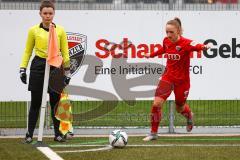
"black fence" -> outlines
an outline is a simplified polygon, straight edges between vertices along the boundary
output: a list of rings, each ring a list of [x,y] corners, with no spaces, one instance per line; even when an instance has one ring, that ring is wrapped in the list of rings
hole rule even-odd
[[[195,11],[204,10],[210,10],[210,11],[214,10],[221,11],[226,10],[235,11],[239,10],[240,6],[239,0],[53,0],[56,5],[56,9],[63,10],[197,10]],[[0,9],[3,10],[34,10],[39,9],[40,0],[0,0]]]
[[[73,113],[73,126],[78,127],[94,127],[98,126],[105,127],[103,126],[124,127],[128,126],[147,127],[150,123],[149,118],[152,101],[83,101],[71,101]],[[194,120],[196,126],[240,126],[240,100],[195,100],[193,101],[187,101],[194,113]],[[0,102],[0,128],[27,128],[27,102]],[[160,125],[163,126],[169,126],[169,109],[170,105],[174,105],[174,101],[167,101],[164,106],[163,111],[163,118]],[[174,112],[174,126],[185,126],[186,122],[185,118],[178,113]],[[50,127],[51,125],[50,111],[48,106],[46,117],[46,127]]]

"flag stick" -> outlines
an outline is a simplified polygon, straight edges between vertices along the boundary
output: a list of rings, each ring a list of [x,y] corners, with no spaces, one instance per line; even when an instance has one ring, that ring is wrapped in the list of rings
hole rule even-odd
[[[47,104],[47,95],[48,87],[49,79],[50,65],[46,62],[45,68],[44,81],[43,87],[42,100],[41,105],[40,120],[39,127],[38,138],[38,142],[42,142],[43,132],[45,117],[45,112]]]

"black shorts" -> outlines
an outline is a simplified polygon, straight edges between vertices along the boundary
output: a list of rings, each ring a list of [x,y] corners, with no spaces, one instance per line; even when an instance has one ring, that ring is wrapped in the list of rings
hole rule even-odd
[[[46,59],[44,58],[40,58],[42,57],[35,56],[32,61],[30,69],[30,73],[28,89],[30,91],[43,91],[44,74],[45,70]],[[52,65],[50,70],[54,70],[55,67],[52,67]],[[50,91],[48,88],[48,92]]]

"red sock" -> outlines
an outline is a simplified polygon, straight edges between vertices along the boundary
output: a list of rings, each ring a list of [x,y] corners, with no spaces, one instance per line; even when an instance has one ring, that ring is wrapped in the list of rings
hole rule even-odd
[[[188,119],[192,118],[191,115],[192,117],[191,112],[191,110],[188,104],[185,104],[184,107],[184,109],[181,113],[182,115]]]
[[[158,131],[159,124],[161,119],[161,113],[162,115],[160,107],[156,106],[153,105],[151,111],[151,133],[157,133]]]

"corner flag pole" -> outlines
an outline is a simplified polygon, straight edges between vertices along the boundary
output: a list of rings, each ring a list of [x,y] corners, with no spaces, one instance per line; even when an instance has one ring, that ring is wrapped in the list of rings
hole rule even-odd
[[[39,126],[38,139],[37,141],[40,142],[42,142],[43,132],[45,117],[45,112],[47,104],[47,93],[49,80],[50,66],[46,61],[45,69],[44,80],[43,88],[42,99],[41,105],[40,120]]]
[[[59,52],[57,36],[55,29],[55,26],[52,24],[50,24],[49,29],[49,33],[48,52],[48,56],[46,61],[44,79],[43,89],[41,107],[40,120],[38,136],[38,142],[42,142],[43,132],[45,117],[45,112],[47,104],[47,94],[49,81],[50,65],[56,67],[60,67],[62,63],[63,59],[59,54]]]

